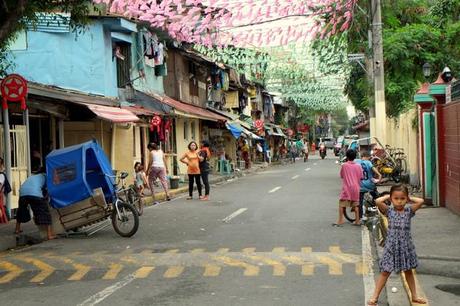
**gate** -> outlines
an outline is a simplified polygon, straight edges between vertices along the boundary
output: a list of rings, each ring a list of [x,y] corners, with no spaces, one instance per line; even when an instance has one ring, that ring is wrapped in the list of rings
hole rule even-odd
[[[446,207],[458,214],[460,214],[460,102],[458,99],[457,102],[439,105],[439,160],[439,179],[440,199],[441,205]]]
[[[28,150],[26,132],[26,126],[22,125],[15,125],[10,129],[11,153],[11,168],[12,176],[10,179],[10,183],[12,188],[11,197],[11,209],[15,209],[18,205],[19,193],[19,189],[22,183],[27,179],[28,171],[27,167],[28,159]],[[3,126],[0,126],[0,152],[4,152],[4,139]]]

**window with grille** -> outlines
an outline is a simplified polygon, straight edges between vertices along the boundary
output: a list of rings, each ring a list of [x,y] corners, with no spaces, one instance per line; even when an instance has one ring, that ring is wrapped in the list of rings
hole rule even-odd
[[[130,83],[131,56],[131,45],[127,43],[116,43],[114,50],[114,55],[116,59],[117,67],[117,84],[118,88],[122,88],[126,87],[126,85]]]

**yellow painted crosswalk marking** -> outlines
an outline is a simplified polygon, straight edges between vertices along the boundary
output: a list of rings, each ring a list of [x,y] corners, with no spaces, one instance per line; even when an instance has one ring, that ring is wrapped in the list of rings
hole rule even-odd
[[[9,282],[13,280],[19,276],[24,272],[24,270],[18,266],[6,261],[0,261],[0,269],[8,271],[6,274],[1,277],[0,278],[0,284],[4,284]]]
[[[254,266],[242,261],[226,256],[215,256],[214,259],[229,266],[235,267],[239,267],[244,269],[244,275],[247,276],[257,276],[259,273],[259,267]]]
[[[169,268],[168,268],[164,274],[164,277],[167,278],[175,278],[181,275],[183,272],[185,268],[182,266],[173,266]]]
[[[140,267],[134,274],[134,277],[137,278],[147,278],[150,274],[155,268],[156,267],[150,266]]]
[[[54,272],[55,270],[53,267],[42,261],[34,258],[20,256],[15,257],[20,260],[31,264],[38,268],[40,271],[37,275],[30,280],[30,282],[42,282]]]
[[[205,272],[204,270],[203,276],[208,277],[214,277],[219,275],[221,271],[221,267],[217,265],[215,265],[209,264],[204,266],[205,268]]]
[[[111,264],[109,269],[103,277],[102,279],[106,280],[110,280],[115,279],[122,270],[124,265],[113,263]]]
[[[257,248],[245,248],[241,251],[244,253],[255,253],[256,249]]]
[[[254,261],[263,263],[267,265],[273,266],[273,275],[276,276],[285,276],[286,272],[286,266],[279,261],[278,261],[268,258],[260,256],[248,255],[247,258],[254,260]]]
[[[72,266],[76,271],[75,273],[71,275],[68,279],[70,281],[78,281],[82,279],[91,269],[91,267],[90,266],[74,262],[74,261],[69,258],[61,256],[56,256],[50,253],[48,253],[43,256],[56,260],[61,261]]]

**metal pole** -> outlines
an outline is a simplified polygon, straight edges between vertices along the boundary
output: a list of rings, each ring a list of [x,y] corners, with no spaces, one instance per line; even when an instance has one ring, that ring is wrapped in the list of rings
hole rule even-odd
[[[58,125],[59,141],[59,149],[61,149],[65,147],[64,130],[64,121],[63,119],[59,119],[58,121]]]
[[[385,103],[384,70],[383,45],[382,29],[381,6],[380,0],[372,0],[371,10],[372,10],[372,34],[373,39],[372,44],[373,48],[374,70],[374,86],[375,108],[375,116],[376,120],[375,127],[375,131],[376,135],[383,144],[387,144],[386,139],[386,107]]]
[[[11,141],[10,137],[9,118],[9,113],[8,109],[4,109],[3,112],[3,120],[4,142],[4,146],[5,154],[4,158],[5,166],[5,172],[8,179],[10,182],[12,179],[12,174],[11,167],[12,169],[11,158]],[[7,212],[10,217],[11,217],[11,193],[6,194],[6,202]]]
[[[23,122],[25,126],[26,130],[26,142],[27,154],[26,158],[27,164],[27,171],[29,177],[31,174],[31,155],[30,136],[30,130],[29,115],[29,111],[30,110],[26,109],[23,114]]]

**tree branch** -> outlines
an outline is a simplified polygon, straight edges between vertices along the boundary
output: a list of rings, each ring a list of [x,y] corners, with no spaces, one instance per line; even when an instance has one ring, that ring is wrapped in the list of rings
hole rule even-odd
[[[28,0],[18,0],[16,7],[8,13],[8,11],[5,19],[0,26],[0,46],[4,44],[4,43],[10,35],[11,33],[19,23],[25,10]]]

